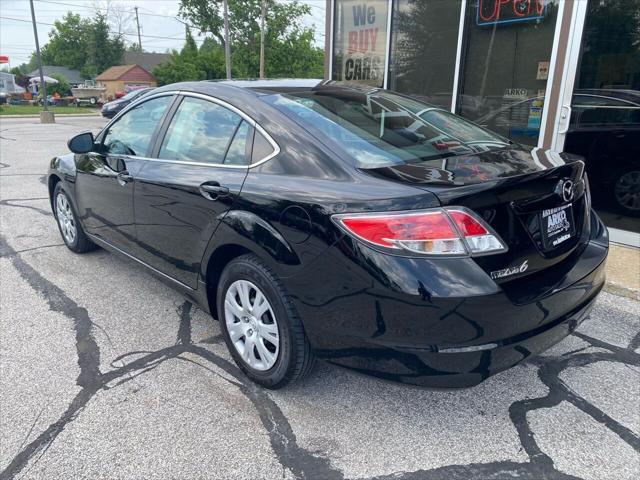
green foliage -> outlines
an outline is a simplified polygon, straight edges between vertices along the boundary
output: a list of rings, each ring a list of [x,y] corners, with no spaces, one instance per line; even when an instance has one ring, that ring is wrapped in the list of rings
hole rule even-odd
[[[14,79],[16,84],[28,90],[29,82],[29,78],[21,68],[22,67],[13,67],[9,72],[14,75]]]
[[[66,78],[62,75],[58,73],[54,73],[50,76],[55,79],[59,82],[56,84],[47,84],[47,95],[52,95],[57,92],[60,96],[65,96],[70,94],[70,86]]]
[[[49,42],[41,48],[41,53],[43,65],[53,65],[64,66],[71,69],[78,70],[82,69],[86,62],[86,38],[90,29],[90,20],[82,19],[79,15],[68,12],[62,19],[54,21],[54,27],[49,34]]]
[[[206,70],[201,68],[202,61],[200,58],[200,52],[188,28],[187,27],[185,44],[180,53],[174,49],[168,62],[158,65],[152,72],[159,86],[177,82],[201,80],[207,78]]]
[[[324,50],[313,46],[314,28],[302,27],[302,18],[310,13],[310,7],[295,0],[290,3],[281,3],[274,0],[267,0],[267,29],[265,41],[265,75],[269,77],[294,77],[319,78],[323,76]],[[229,15],[232,73],[234,77],[247,78],[259,76],[260,30],[261,0],[228,0]],[[222,0],[181,0],[180,13],[183,18],[199,28],[200,32],[212,35],[207,41],[213,41],[218,48],[209,60],[201,59],[200,68],[206,71],[206,78],[224,78],[224,35],[222,11]],[[222,70],[217,70],[217,63],[220,53],[222,57]],[[210,76],[214,71],[218,76]],[[213,62],[209,68],[209,61]]]
[[[49,34],[49,42],[41,49],[42,61],[44,65],[56,65],[78,70],[87,77],[93,77],[112,66],[120,64],[125,50],[122,37],[111,35],[105,15],[97,13],[93,19],[82,19],[79,15],[69,12],[60,20],[54,22],[54,27]]]

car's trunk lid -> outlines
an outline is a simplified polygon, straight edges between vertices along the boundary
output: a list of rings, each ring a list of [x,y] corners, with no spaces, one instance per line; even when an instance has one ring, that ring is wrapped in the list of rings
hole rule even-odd
[[[442,159],[440,167],[435,167],[432,161],[421,164],[410,164],[366,170],[368,173],[426,189],[434,193],[443,206],[464,206],[474,211],[498,233],[509,249],[503,253],[476,257],[476,261],[497,283],[502,284],[540,272],[561,262],[588,239],[589,219],[588,190],[584,176],[584,163],[577,157],[536,148],[531,152],[514,147],[495,151]]]

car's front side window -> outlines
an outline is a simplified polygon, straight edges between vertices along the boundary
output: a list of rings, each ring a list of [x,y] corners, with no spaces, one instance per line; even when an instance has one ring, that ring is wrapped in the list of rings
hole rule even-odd
[[[185,97],[172,120],[164,139],[159,154],[161,159],[198,163],[244,165],[248,163],[245,149],[250,128],[240,115],[216,103],[195,97]]]
[[[154,132],[163,115],[173,98],[172,96],[162,96],[145,102],[128,111],[113,124],[109,128],[104,137],[103,144],[103,152],[107,154],[116,155],[145,156],[148,152]]]

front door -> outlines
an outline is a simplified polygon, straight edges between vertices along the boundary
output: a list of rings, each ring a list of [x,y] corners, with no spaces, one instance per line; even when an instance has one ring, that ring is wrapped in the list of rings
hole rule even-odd
[[[98,138],[101,146],[94,152],[81,156],[77,162],[76,201],[83,224],[87,232],[131,254],[136,241],[133,204],[133,195],[136,177],[144,164],[153,142],[154,134],[174,96],[164,96],[151,99],[130,110],[112,124]]]
[[[135,212],[138,241],[136,256],[165,274],[193,288],[197,288],[197,274],[204,251],[219,223],[238,197],[247,174],[254,129],[243,117],[215,101],[193,96],[185,96],[176,111],[157,150],[156,158],[147,162],[138,174],[135,195]]]

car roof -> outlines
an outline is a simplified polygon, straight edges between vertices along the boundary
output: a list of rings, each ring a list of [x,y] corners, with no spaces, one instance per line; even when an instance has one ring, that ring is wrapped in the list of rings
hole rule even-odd
[[[293,91],[310,90],[324,82],[322,79],[264,79],[260,80],[256,79],[239,79],[237,80],[229,80],[215,81],[217,83],[234,87],[248,89],[258,93],[284,93]]]
[[[325,81],[321,79],[267,79],[263,80],[245,79],[240,79],[236,80],[205,80],[201,81],[176,83],[157,88],[154,92],[161,93],[164,91],[171,91],[180,90],[214,95],[223,93],[242,92],[252,96],[279,93],[290,93],[296,91],[304,91],[313,89]]]

